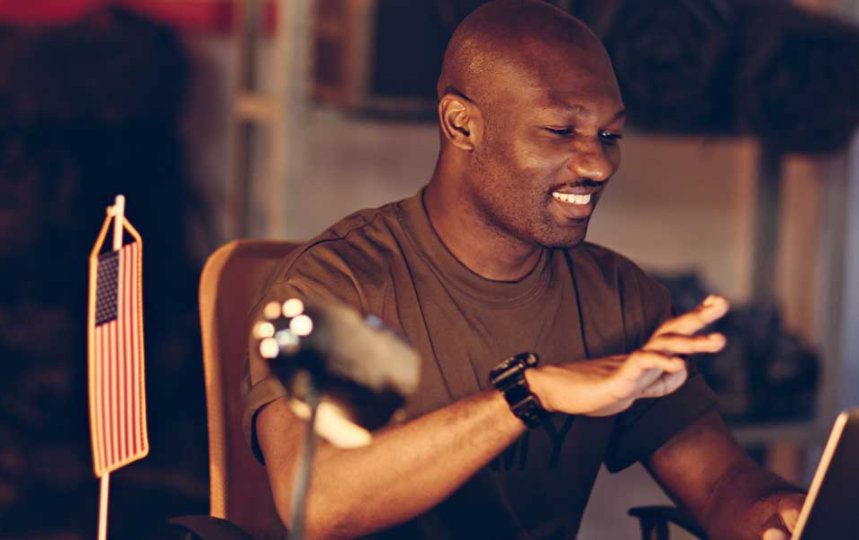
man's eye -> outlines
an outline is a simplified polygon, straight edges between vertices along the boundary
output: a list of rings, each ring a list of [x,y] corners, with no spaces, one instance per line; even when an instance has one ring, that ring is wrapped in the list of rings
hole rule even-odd
[[[599,132],[599,136],[603,143],[608,144],[617,144],[619,140],[623,138],[622,134],[614,132],[604,131]]]
[[[557,128],[549,127],[544,128],[549,132],[555,135],[562,136],[568,136],[574,133],[573,128],[569,127]]]

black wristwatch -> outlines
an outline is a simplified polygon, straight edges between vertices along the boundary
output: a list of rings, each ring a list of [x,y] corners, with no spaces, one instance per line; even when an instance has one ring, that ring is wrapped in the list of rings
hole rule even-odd
[[[489,376],[490,385],[502,392],[513,413],[519,418],[530,428],[538,427],[544,419],[548,417],[548,412],[543,408],[538,399],[531,391],[524,376],[524,370],[535,367],[539,364],[539,358],[536,354],[527,352],[515,355],[505,360],[492,369]]]

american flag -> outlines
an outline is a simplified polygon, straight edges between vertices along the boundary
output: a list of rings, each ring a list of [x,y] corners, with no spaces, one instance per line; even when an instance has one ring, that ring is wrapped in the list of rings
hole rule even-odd
[[[99,254],[95,278],[96,288],[94,302],[89,308],[94,311],[94,327],[90,333],[89,381],[91,426],[95,475],[100,477],[146,455],[149,448],[147,433],[144,385],[144,364],[141,301],[141,253],[139,242],[133,242],[116,251]]]

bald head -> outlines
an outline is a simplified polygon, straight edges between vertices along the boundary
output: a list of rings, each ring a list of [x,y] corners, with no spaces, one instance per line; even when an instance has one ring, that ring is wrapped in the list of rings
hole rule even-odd
[[[493,99],[503,81],[498,77],[512,72],[538,85],[543,77],[550,77],[557,72],[558,64],[555,60],[563,56],[564,64],[575,61],[582,69],[612,72],[609,59],[601,43],[585,24],[557,7],[539,0],[498,0],[485,4],[470,14],[456,29],[447,47],[437,88],[439,97],[451,91],[473,98]]]
[[[583,23],[548,3],[535,0],[495,0],[476,10],[459,25],[447,48],[438,85],[439,103],[440,150],[437,165],[424,197],[430,219],[449,248],[473,270],[505,253],[518,253],[519,261],[510,267],[490,269],[481,275],[495,279],[522,277],[514,269],[529,267],[536,259],[538,247],[571,247],[581,242],[603,186],[620,164],[619,141],[624,117],[623,103],[609,58],[601,43]]]

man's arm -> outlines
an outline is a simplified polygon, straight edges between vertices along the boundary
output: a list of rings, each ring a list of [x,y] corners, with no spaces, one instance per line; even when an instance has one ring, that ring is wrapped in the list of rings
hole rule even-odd
[[[307,536],[311,538],[355,537],[395,525],[418,515],[438,504],[523,433],[525,426],[510,410],[502,394],[494,389],[459,401],[409,422],[381,431],[367,447],[351,450],[340,450],[326,444],[321,444],[315,460],[306,517]],[[666,321],[643,348],[626,355],[526,370],[525,376],[532,391],[548,411],[595,416],[614,414],[628,408],[636,398],[658,397],[674,391],[686,380],[686,362],[677,355],[721,350],[725,342],[722,335],[692,335],[727,312],[727,302],[711,298],[694,311]],[[284,397],[264,407],[257,416],[257,431],[278,513],[288,527],[292,478],[303,432],[303,423],[292,414]]]
[[[786,532],[792,532],[804,499],[801,491],[781,478],[757,465],[733,439],[717,412],[713,411],[689,426],[657,450],[644,461],[645,466],[667,493],[702,525],[711,539],[753,539],[788,538]]]
[[[326,443],[320,444],[315,458],[306,516],[308,538],[355,537],[392,526],[410,519],[441,502],[480,468],[517,439],[525,430],[524,424],[511,411],[501,392],[493,391],[470,397],[401,425],[377,433],[369,446],[348,450],[338,449]],[[265,456],[270,483],[280,516],[287,523],[292,473],[304,431],[304,423],[292,415],[285,397],[266,406],[260,413],[257,422],[261,447]]]

